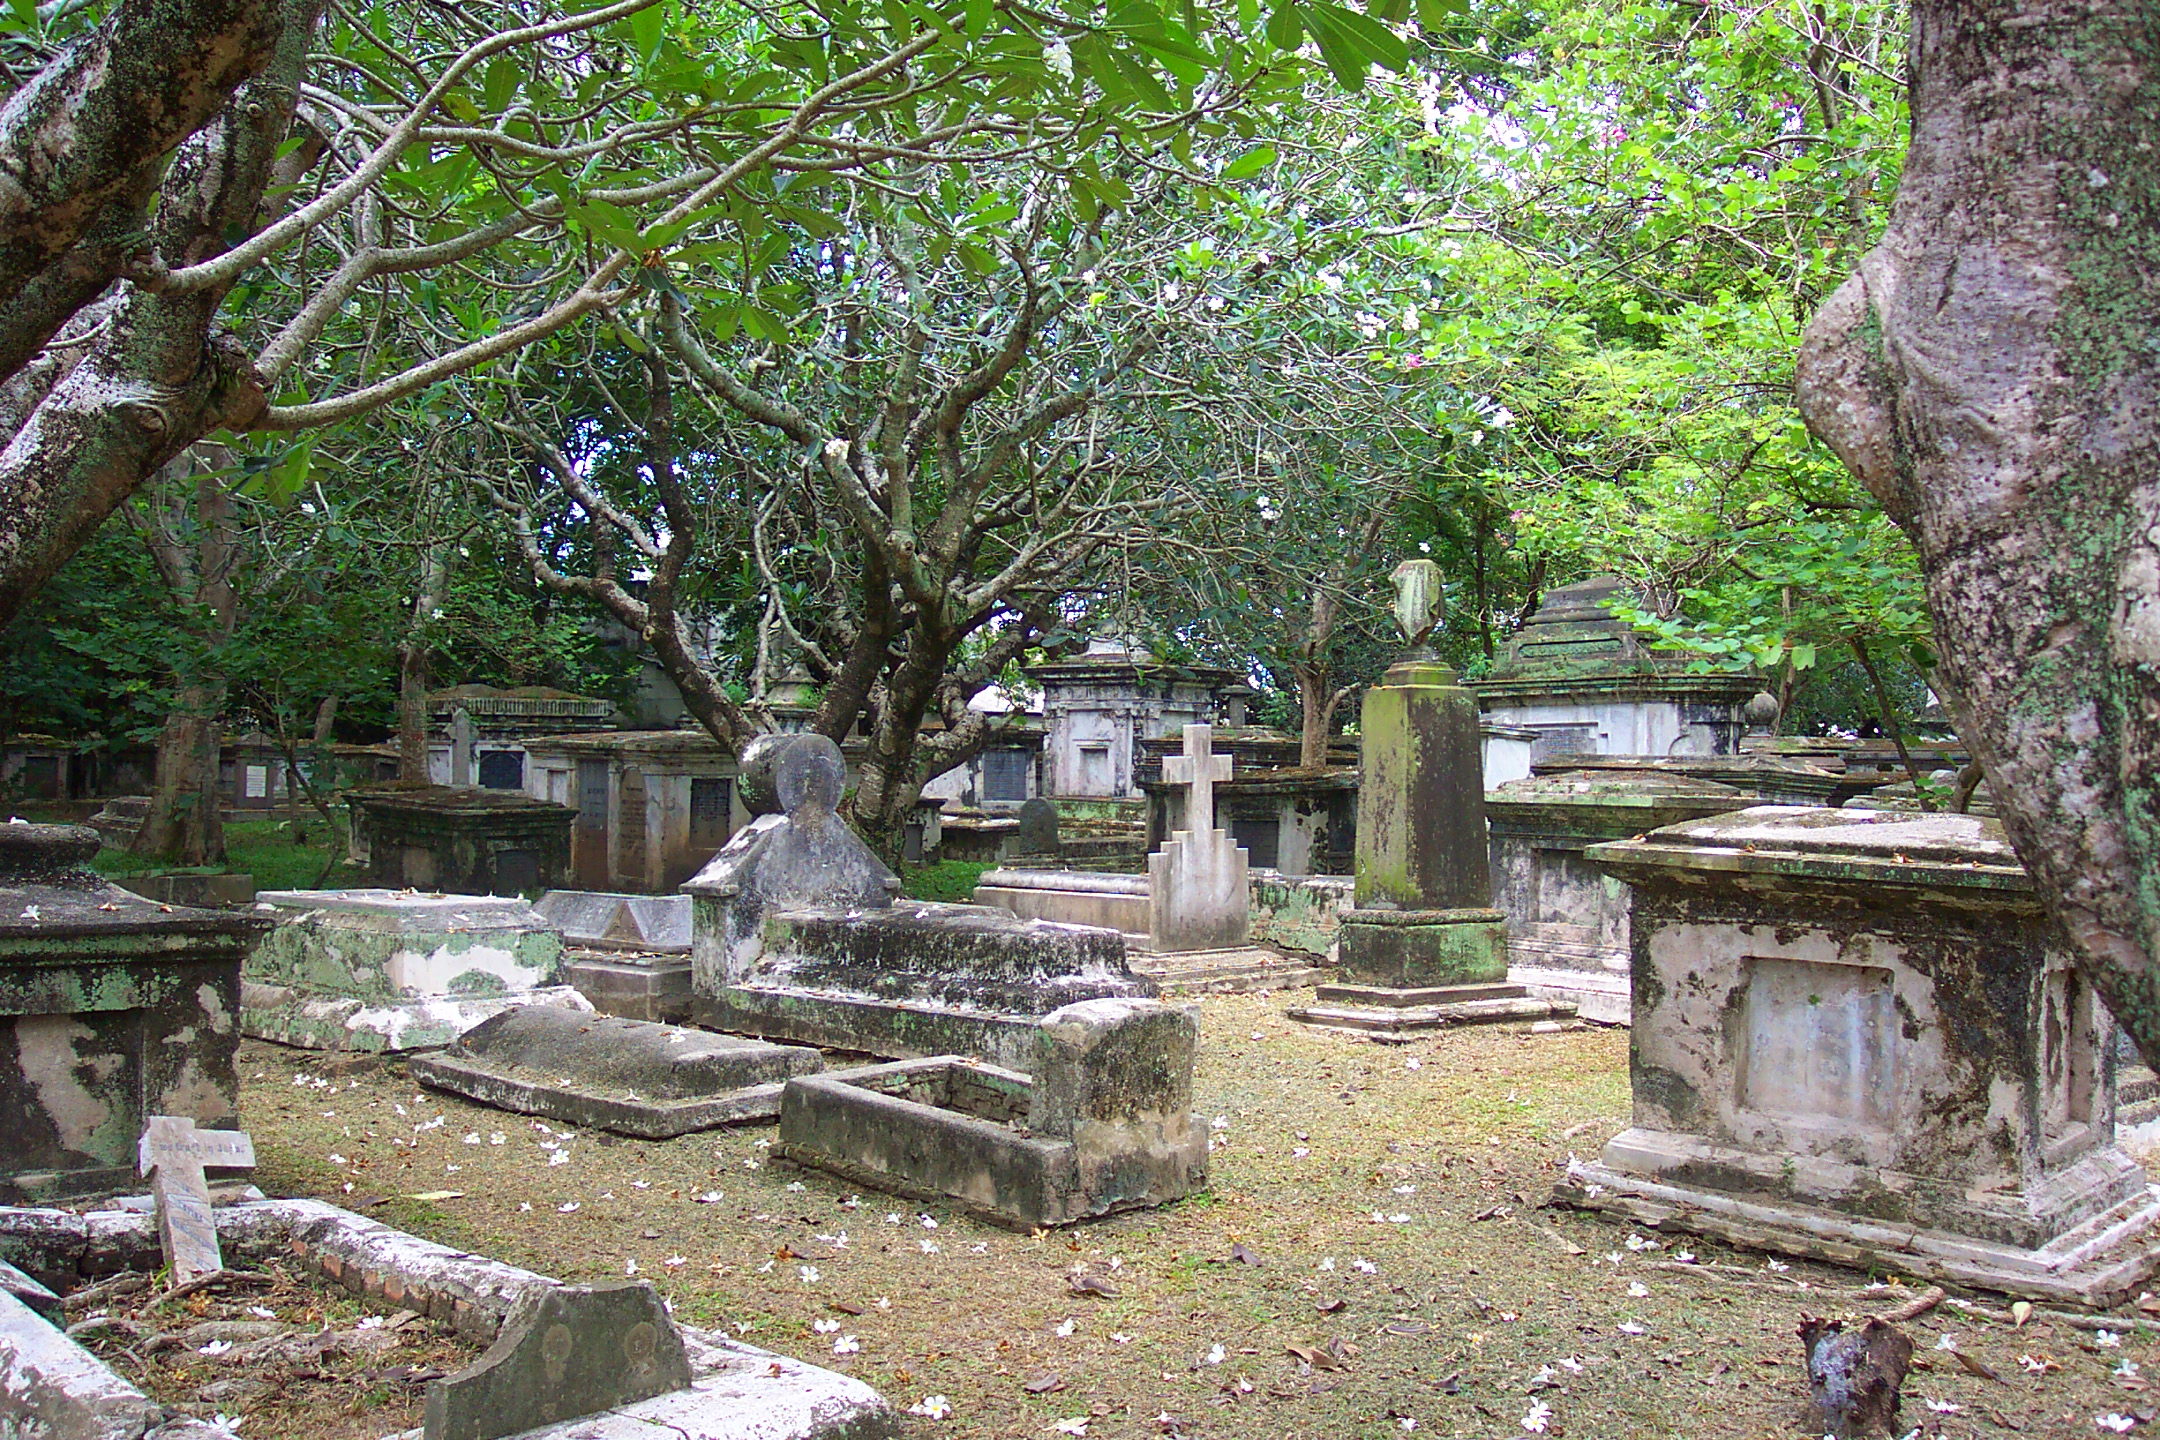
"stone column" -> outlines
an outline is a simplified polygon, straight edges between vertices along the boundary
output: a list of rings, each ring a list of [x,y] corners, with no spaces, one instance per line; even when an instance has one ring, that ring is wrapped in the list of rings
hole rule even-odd
[[[1398,566],[1396,616],[1410,648],[1364,698],[1361,714],[1362,751],[1353,908],[1342,912],[1338,938],[1342,983],[1318,987],[1317,1005],[1290,1009],[1291,1018],[1384,1040],[1406,1040],[1419,1030],[1465,1022],[1573,1017],[1572,1003],[1534,999],[1523,987],[1507,984],[1507,927],[1504,913],[1492,907],[1477,700],[1424,644],[1438,622],[1439,567],[1422,559]]]
[[[1343,915],[1340,956],[1345,978],[1394,988],[1502,982],[1507,966],[1505,915],[1492,907],[1477,701],[1452,670],[1434,660],[1405,658],[1366,694],[1361,713],[1362,756],[1353,909]]]

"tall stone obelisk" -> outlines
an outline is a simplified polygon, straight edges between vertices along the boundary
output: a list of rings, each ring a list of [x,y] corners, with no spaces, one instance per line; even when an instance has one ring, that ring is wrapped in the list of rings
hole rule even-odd
[[[1431,560],[1412,560],[1396,568],[1396,616],[1409,648],[1362,700],[1361,761],[1353,908],[1342,913],[1339,945],[1340,983],[1320,987],[1316,1005],[1291,1009],[1292,1018],[1384,1039],[1407,1039],[1416,1031],[1458,1023],[1566,1018],[1574,1006],[1535,999],[1521,986],[1507,984],[1507,917],[1492,906],[1477,700],[1426,643],[1439,620],[1440,568]]]

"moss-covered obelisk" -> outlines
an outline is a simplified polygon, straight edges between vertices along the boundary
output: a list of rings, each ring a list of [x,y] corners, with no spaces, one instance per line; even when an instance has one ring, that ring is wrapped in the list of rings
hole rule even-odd
[[[1440,575],[1435,562],[1415,559],[1396,568],[1396,617],[1409,644],[1405,654],[1364,697],[1360,723],[1362,753],[1356,846],[1354,906],[1340,917],[1340,983],[1320,987],[1317,1005],[1292,1009],[1292,1017],[1381,1039],[1407,1039],[1411,1032],[1465,1022],[1549,1019],[1573,1015],[1573,1006],[1533,999],[1523,987],[1507,984],[1507,917],[1492,905],[1477,699],[1426,643],[1439,618]]]

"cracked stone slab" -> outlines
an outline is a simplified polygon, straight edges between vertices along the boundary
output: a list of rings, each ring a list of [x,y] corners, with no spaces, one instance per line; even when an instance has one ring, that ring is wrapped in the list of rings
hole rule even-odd
[[[648,1139],[662,1139],[732,1123],[773,1118],[779,1111],[779,1087],[789,1078],[819,1071],[823,1059],[814,1048],[778,1044],[646,1021],[529,1007],[496,1016],[465,1034],[443,1052],[412,1057],[410,1070],[422,1083],[497,1107]]]

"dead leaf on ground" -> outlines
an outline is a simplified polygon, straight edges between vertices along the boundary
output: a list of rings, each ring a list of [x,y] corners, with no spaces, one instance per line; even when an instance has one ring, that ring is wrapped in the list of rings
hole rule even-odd
[[[1469,1216],[1471,1224],[1506,1217],[1509,1212],[1509,1207],[1505,1205],[1496,1205]]]
[[[1080,1274],[1069,1277],[1067,1283],[1068,1290],[1075,1295],[1091,1295],[1114,1299],[1119,1293],[1118,1289],[1108,1281],[1090,1274]]]
[[[1316,1302],[1316,1308],[1320,1313],[1327,1314],[1335,1313],[1343,1309],[1347,1302],[1343,1299],[1338,1297],[1332,1299]]]
[[[1300,1343],[1291,1343],[1287,1348],[1287,1353],[1316,1369],[1332,1371],[1345,1368],[1344,1364],[1331,1350]]]
[[[2000,1383],[2003,1378],[1983,1361],[1962,1351],[1953,1349],[1950,1353],[1954,1356],[1959,1365],[1969,1373],[1982,1378]]]
[[[1234,1244],[1230,1257],[1233,1262],[1254,1266],[1258,1266],[1262,1263],[1259,1257],[1240,1241]]]
[[[1043,1372],[1024,1382],[1023,1389],[1032,1394],[1046,1394],[1061,1390],[1066,1386],[1062,1375],[1056,1372]]]

